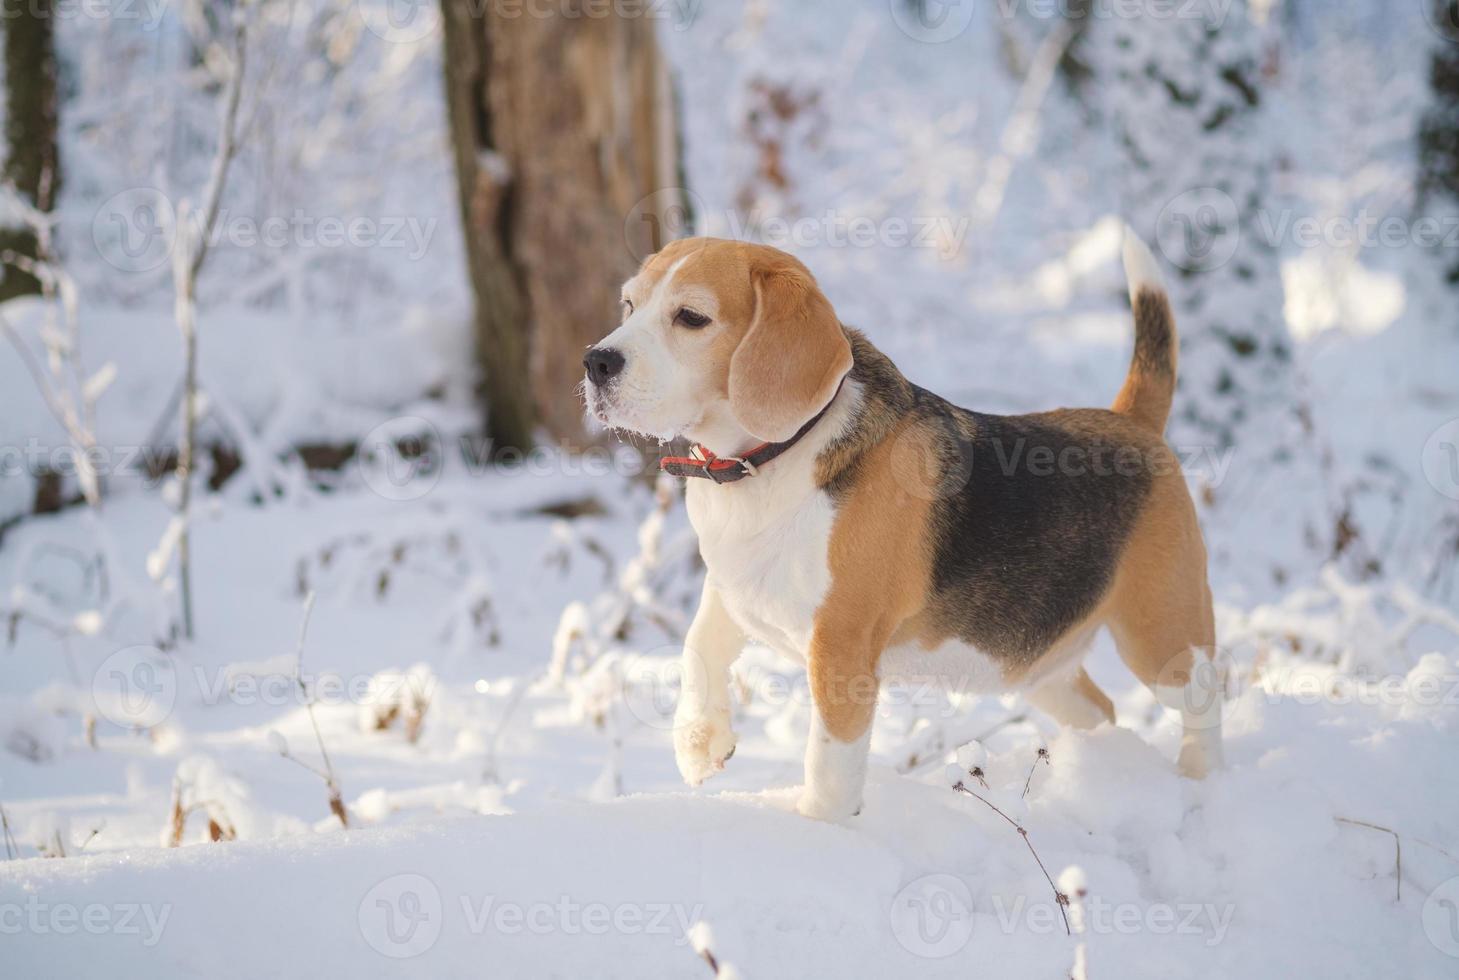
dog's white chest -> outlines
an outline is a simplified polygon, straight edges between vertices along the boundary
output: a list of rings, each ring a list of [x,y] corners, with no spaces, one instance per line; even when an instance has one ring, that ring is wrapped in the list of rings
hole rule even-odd
[[[701,552],[710,577],[736,624],[749,636],[801,661],[808,650],[815,614],[829,587],[828,544],[835,513],[828,495],[814,490],[788,505],[777,499],[770,486],[751,483],[728,487],[691,485],[686,498],[689,516],[699,538]]]

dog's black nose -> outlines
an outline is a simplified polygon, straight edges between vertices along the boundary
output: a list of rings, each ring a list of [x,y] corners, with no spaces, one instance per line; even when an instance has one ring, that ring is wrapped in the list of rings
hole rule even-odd
[[[625,362],[623,355],[617,349],[607,348],[590,348],[584,358],[583,363],[589,379],[599,386],[605,384],[623,369]]]

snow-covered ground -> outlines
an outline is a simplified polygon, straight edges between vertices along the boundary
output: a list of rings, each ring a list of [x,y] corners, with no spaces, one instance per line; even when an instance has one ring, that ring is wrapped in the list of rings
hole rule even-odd
[[[1066,734],[1019,701],[922,689],[890,691],[879,711],[866,809],[844,827],[808,822],[792,812],[809,712],[803,674],[764,649],[751,648],[737,666],[739,748],[725,772],[698,792],[682,788],[672,758],[673,663],[702,575],[678,497],[655,492],[633,450],[581,459],[541,452],[512,467],[485,468],[459,449],[473,422],[448,161],[308,180],[340,145],[444,147],[432,38],[386,42],[365,30],[349,67],[329,76],[341,102],[393,80],[413,108],[304,147],[290,194],[326,215],[355,207],[443,221],[420,260],[392,250],[223,252],[212,287],[204,276],[202,374],[220,418],[262,449],[222,490],[205,496],[193,539],[198,639],[161,652],[153,644],[176,610],[176,570],[161,553],[176,488],[113,472],[106,505],[20,521],[0,537],[0,600],[14,617],[0,665],[0,800],[17,858],[0,864],[0,967],[7,976],[336,974],[710,976],[697,946],[746,977],[835,975],[1066,976],[1082,943],[1090,977],[1454,976],[1459,969],[1459,616],[1453,547],[1459,474],[1445,468],[1444,446],[1459,444],[1459,335],[1438,265],[1419,249],[1283,249],[1299,403],[1312,430],[1292,447],[1185,445],[1212,557],[1221,644],[1232,660],[1226,769],[1197,784],[1174,773],[1178,726],[1099,639],[1090,670],[1116,701],[1121,727]],[[863,328],[919,383],[989,412],[1109,402],[1123,375],[1131,336],[1119,269],[1115,145],[1056,84],[1042,108],[1038,149],[1012,167],[1005,194],[988,189],[1020,82],[1006,71],[997,23],[975,16],[957,44],[920,44],[898,29],[885,1],[709,4],[662,30],[683,84],[689,173],[702,231],[742,234],[748,201],[760,236],[776,242],[781,218],[809,218],[790,239],[849,322]],[[77,255],[88,362],[118,367],[97,408],[101,441],[116,452],[153,446],[180,364],[165,281],[111,289],[105,262]],[[1306,87],[1336,53],[1310,37],[1274,97],[1292,149],[1291,193],[1318,216],[1365,203],[1411,164],[1394,138],[1332,127]],[[1423,65],[1393,55],[1431,35],[1416,21],[1359,43],[1342,64],[1381,74],[1362,120],[1411,112]],[[83,119],[69,134],[87,167],[67,187],[62,211],[89,250],[95,209],[135,176]],[[0,444],[54,455],[61,440],[18,359],[0,354]],[[779,133],[789,190],[766,190],[746,119],[771,93],[806,107]],[[265,450],[310,441],[359,441],[362,458],[321,477]],[[974,740],[987,751],[977,792],[1027,831],[1029,844],[988,804],[951,788],[953,750]],[[1069,936],[1040,860],[1052,876],[1083,870],[1082,936]],[[31,485],[8,471],[0,483],[0,522],[25,508]],[[30,339],[44,326],[34,302],[2,311]],[[399,458],[394,439],[426,432],[425,460]],[[78,59],[99,42],[82,23],[62,35]],[[846,244],[846,221],[877,221],[876,242]],[[900,240],[897,221],[931,230],[929,248]],[[330,772],[349,828],[330,810]]]

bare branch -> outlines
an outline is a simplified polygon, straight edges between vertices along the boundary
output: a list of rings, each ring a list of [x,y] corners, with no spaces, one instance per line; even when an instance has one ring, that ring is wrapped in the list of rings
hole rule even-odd
[[[6,852],[7,860],[13,860],[19,856],[19,849],[14,839],[4,807],[0,803],[0,835],[3,835],[3,840]]]
[[[1392,836],[1395,846],[1395,902],[1401,902],[1401,878],[1402,874],[1401,857],[1401,839],[1398,833],[1390,828],[1379,825],[1362,820],[1336,816],[1335,820],[1340,823],[1361,827],[1388,834]]]
[[[302,664],[308,627],[317,594],[311,590],[306,597],[296,653],[296,682],[303,697],[324,765],[323,776],[329,796],[328,801],[331,812],[339,819],[343,827],[347,829],[349,825],[348,814],[343,804],[340,786],[326,748],[314,709],[314,699],[303,680]]]
[[[213,228],[216,222],[229,169],[237,150],[237,119],[246,64],[247,42],[246,22],[244,12],[240,11],[235,14],[235,50],[233,68],[225,95],[218,148],[214,157],[208,183],[204,191],[202,213],[204,217],[196,250],[192,255],[189,276],[195,281],[208,254]]]
[[[1027,830],[996,805],[983,796],[969,788],[960,780],[952,788],[973,797],[983,803],[1013,827],[1021,837],[1044,875],[1054,893],[1056,903],[1063,919],[1067,934],[1072,934],[1066,909],[1069,903],[1068,897],[1059,890],[1031,842]]]
[[[1032,777],[1039,761],[1043,761],[1047,765],[1051,764],[1049,754],[1047,748],[1041,746],[1038,750],[1034,761],[1031,765],[1025,783],[1022,794],[1023,799],[1027,797],[1030,787]]]

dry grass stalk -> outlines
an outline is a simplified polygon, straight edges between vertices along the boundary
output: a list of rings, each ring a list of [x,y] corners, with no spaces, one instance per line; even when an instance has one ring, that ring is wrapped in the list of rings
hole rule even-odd
[[[322,771],[293,755],[284,743],[279,750],[281,755],[319,776],[325,783],[329,809],[345,829],[349,828],[349,817],[342,800],[342,791],[322,736],[316,717],[314,699],[303,680],[302,661],[309,623],[317,594],[312,591],[305,598],[303,614],[296,653],[296,680],[319,747],[324,766]]]
[[[12,860],[19,856],[19,849],[14,839],[6,813],[2,804],[0,804],[0,835],[3,839],[7,860]]]
[[[67,855],[60,831],[56,830],[49,839],[37,845],[37,850],[42,858],[65,858]]]
[[[1395,845],[1395,902],[1401,902],[1401,877],[1402,873],[1401,858],[1401,838],[1397,832],[1389,828],[1366,821],[1338,816],[1334,818],[1339,823],[1366,828],[1391,835]]]
[[[1027,830],[1000,808],[983,796],[969,788],[963,781],[958,781],[952,788],[957,791],[967,794],[983,803],[1015,829],[1023,840],[1049,884],[1064,922],[1067,934],[1072,934],[1067,913],[1069,898],[1059,890],[1030,840]]]
[[[187,817],[187,811],[182,803],[183,785],[181,779],[175,775],[173,779],[168,831],[166,839],[168,847],[177,847],[181,845],[185,830]]]
[[[1038,763],[1042,761],[1047,765],[1052,764],[1048,750],[1044,747],[1040,747],[1037,752],[1034,762],[1032,763],[1026,779],[1022,794],[1022,798],[1026,798],[1030,788],[1031,780]]]
[[[409,708],[406,716],[405,725],[405,733],[407,741],[411,744],[416,744],[420,736],[426,713],[430,705],[430,698],[425,693],[411,688]]]

